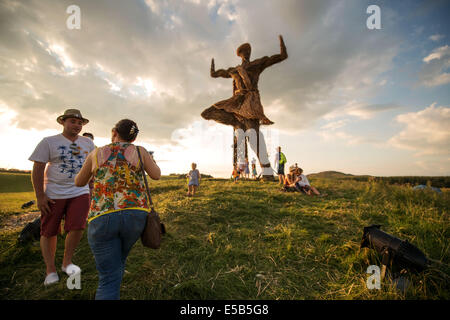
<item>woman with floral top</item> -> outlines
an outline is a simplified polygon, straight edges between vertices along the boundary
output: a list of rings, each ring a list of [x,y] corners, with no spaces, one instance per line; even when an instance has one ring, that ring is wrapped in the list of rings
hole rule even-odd
[[[150,155],[144,148],[133,145],[139,131],[136,123],[128,118],[118,122],[112,130],[112,143],[96,149],[89,154],[81,170],[75,178],[75,185],[80,186],[86,185],[93,176],[94,182],[90,211],[88,217],[88,241],[94,255],[99,276],[99,282],[95,299],[120,299],[120,287],[127,257],[131,249],[142,233],[145,226],[149,206],[147,202],[145,186],[141,169],[142,164],[151,179],[159,180],[161,174],[160,169]],[[142,163],[138,155],[137,147],[140,151]]]

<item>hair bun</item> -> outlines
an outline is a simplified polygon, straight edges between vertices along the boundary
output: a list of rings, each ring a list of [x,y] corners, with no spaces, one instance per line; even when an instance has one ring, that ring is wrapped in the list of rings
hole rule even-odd
[[[130,141],[135,140],[139,131],[139,130],[136,123],[133,121],[129,119],[122,119],[116,124],[115,128],[117,131],[120,137],[126,141]]]

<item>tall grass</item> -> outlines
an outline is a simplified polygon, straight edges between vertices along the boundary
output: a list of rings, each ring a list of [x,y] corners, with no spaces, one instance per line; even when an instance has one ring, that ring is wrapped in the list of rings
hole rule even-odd
[[[449,193],[438,194],[431,191],[415,191],[409,188],[374,181],[364,182],[350,180],[312,179],[312,183],[322,192],[329,193],[325,198],[310,197],[296,193],[283,193],[275,182],[242,181],[236,184],[228,180],[204,179],[198,194],[192,198],[186,197],[185,179],[164,179],[151,184],[156,206],[168,230],[160,250],[150,250],[137,243],[129,256],[121,292],[122,299],[448,299],[450,291],[449,278]],[[14,244],[19,230],[1,234],[0,277],[0,299],[93,299],[97,283],[97,275],[93,258],[84,235],[73,259],[82,269],[82,290],[67,290],[64,276],[60,283],[49,288],[43,287],[45,269],[37,243],[22,247]],[[372,264],[380,265],[379,256],[371,249],[359,249],[363,227],[371,224],[382,224],[382,230],[409,241],[433,259],[442,262],[423,272],[403,274],[411,285],[404,291],[397,289],[393,279],[387,278],[383,283],[381,290],[368,290],[366,286],[367,267]],[[62,261],[63,241],[59,238],[56,264]]]

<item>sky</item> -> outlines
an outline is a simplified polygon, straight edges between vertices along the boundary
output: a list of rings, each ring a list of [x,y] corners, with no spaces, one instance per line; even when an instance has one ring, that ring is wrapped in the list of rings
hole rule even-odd
[[[309,173],[331,170],[347,173],[386,176],[418,175],[423,176],[450,175],[450,1],[439,1],[225,0],[160,0],[100,1],[52,0],[24,1],[0,0],[0,139],[2,147],[0,167],[29,170],[33,164],[27,159],[42,138],[63,132],[56,118],[69,108],[78,108],[90,122],[82,130],[94,134],[97,147],[109,143],[111,129],[120,119],[129,118],[137,122],[140,132],[136,143],[154,151],[154,156],[164,175],[188,172],[193,161],[201,172],[218,177],[229,177],[232,170],[233,128],[202,119],[201,112],[215,103],[232,96],[232,79],[210,77],[211,58],[215,60],[216,69],[237,66],[241,62],[235,51],[240,44],[249,42],[252,47],[251,60],[280,53],[278,35],[283,35],[289,58],[264,70],[260,77],[259,88],[265,115],[275,123],[262,128],[271,162],[279,145],[290,165],[296,163]],[[380,29],[368,29],[367,21],[374,12],[366,10],[372,4],[380,8]],[[73,20],[73,11],[67,10],[73,4],[80,9],[79,20]],[[68,27],[75,21],[79,21],[79,29]]]

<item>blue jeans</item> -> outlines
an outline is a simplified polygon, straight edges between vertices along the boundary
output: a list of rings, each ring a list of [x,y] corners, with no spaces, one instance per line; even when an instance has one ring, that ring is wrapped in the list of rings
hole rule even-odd
[[[99,276],[99,282],[95,298],[97,300],[116,300],[120,299],[120,287],[125,267],[127,257],[132,247],[140,237],[146,223],[147,212],[138,210],[121,210],[119,211],[103,215],[91,221],[88,226],[88,241],[95,258],[96,266]]]

